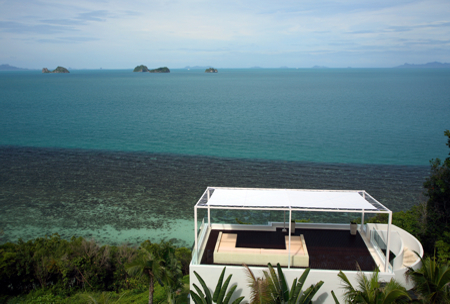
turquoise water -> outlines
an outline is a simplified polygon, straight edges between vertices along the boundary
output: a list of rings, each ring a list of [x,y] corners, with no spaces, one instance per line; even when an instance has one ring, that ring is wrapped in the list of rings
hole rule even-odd
[[[168,74],[132,73],[128,71],[74,71],[70,74],[43,74],[39,72],[1,73],[0,122],[0,145],[94,149],[120,151],[139,151],[238,158],[338,163],[426,165],[432,157],[447,155],[442,132],[449,127],[450,107],[450,70],[344,69],[318,70],[276,70],[222,70],[216,74],[207,74],[200,71],[175,70]]]
[[[57,232],[68,238],[75,234],[98,239],[106,243],[138,243],[144,240],[174,239],[178,244],[191,244],[193,240],[193,206],[207,186],[223,186],[334,189],[364,189],[394,211],[404,210],[422,201],[422,184],[429,170],[428,161],[435,157],[444,158],[448,152],[443,131],[450,128],[450,70],[347,69],[316,70],[312,69],[286,70],[269,69],[257,70],[229,70],[207,75],[201,71],[172,70],[170,74],[133,73],[129,71],[73,71],[69,74],[42,74],[38,72],[0,72],[0,228],[6,232],[0,241],[11,241],[21,237],[25,239]],[[280,215],[267,214],[257,215],[243,213],[241,220],[259,222],[276,219]],[[234,221],[235,213],[212,214],[217,221]],[[309,214],[315,220],[338,222],[343,218]]]

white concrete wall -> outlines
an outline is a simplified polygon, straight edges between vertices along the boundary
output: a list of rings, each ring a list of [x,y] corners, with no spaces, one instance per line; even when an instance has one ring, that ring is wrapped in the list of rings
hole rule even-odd
[[[344,303],[342,299],[343,291],[341,287],[341,281],[338,276],[339,271],[335,270],[316,270],[312,269],[309,274],[305,283],[303,290],[307,289],[310,285],[315,284],[322,280],[324,283],[313,299],[314,303],[335,304],[330,291],[334,290],[341,303]],[[192,284],[195,284],[203,290],[203,289],[192,271],[196,271],[202,278],[209,287],[212,295],[224,266],[216,265],[191,265],[190,272],[190,289],[195,290]],[[224,280],[232,273],[232,278],[230,282],[229,288],[235,284],[238,286],[231,301],[241,296],[245,296],[243,303],[248,303],[250,299],[250,289],[248,286],[248,279],[244,267],[240,266],[227,266],[226,269]],[[283,272],[290,288],[292,283],[295,278],[299,278],[305,269],[291,269],[283,268]],[[345,271],[345,273],[354,287],[357,283],[357,271]],[[263,270],[267,270],[267,268],[259,267],[251,267],[251,268],[256,277],[263,277]],[[385,274],[379,273],[380,280],[389,281],[393,276],[393,274]],[[369,271],[368,276],[372,275]]]

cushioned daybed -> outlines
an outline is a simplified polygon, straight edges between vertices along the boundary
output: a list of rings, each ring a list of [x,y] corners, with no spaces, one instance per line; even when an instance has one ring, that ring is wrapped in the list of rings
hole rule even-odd
[[[264,265],[270,263],[275,266],[278,262],[282,266],[288,266],[288,260],[289,236],[285,236],[286,249],[245,248],[236,247],[237,234],[233,233],[224,233],[220,232],[216,244],[214,252],[214,264],[231,264]],[[309,267],[309,258],[303,234],[299,236],[291,236],[291,267]]]

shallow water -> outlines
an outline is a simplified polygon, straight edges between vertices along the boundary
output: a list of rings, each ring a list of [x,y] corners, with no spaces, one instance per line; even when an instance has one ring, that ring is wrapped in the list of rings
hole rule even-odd
[[[348,165],[300,162],[255,160],[139,152],[121,152],[90,150],[2,146],[0,150],[0,228],[5,230],[2,242],[15,241],[19,238],[28,239],[56,232],[68,239],[73,235],[94,238],[103,243],[113,244],[124,243],[137,244],[148,238],[154,241],[173,239],[177,245],[191,246],[194,237],[193,207],[208,186],[253,187],[310,189],[344,189],[365,190],[393,211],[405,210],[422,201],[422,184],[429,171],[429,166],[371,165]],[[258,223],[282,219],[282,214],[266,212],[254,213],[215,212],[212,219],[222,222],[234,222],[236,217],[247,222]],[[319,221],[336,222],[343,221],[339,214],[306,214],[301,217]]]

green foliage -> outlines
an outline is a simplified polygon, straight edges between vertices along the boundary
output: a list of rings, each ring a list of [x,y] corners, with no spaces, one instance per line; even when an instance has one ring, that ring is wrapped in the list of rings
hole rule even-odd
[[[357,303],[378,304],[401,303],[407,303],[411,300],[405,288],[392,278],[387,284],[383,285],[379,282],[378,275],[378,270],[377,268],[369,279],[361,270],[358,274],[358,288],[353,287],[346,275],[341,270],[337,276],[343,281],[344,297],[346,303]],[[336,304],[340,303],[332,290],[332,292],[333,298]]]
[[[22,298],[26,297],[25,303],[44,301],[48,303],[59,303],[57,299],[61,299],[62,303],[76,294],[82,293],[96,294],[100,292],[121,292],[132,290],[134,291],[125,297],[132,303],[131,297],[136,297],[137,292],[140,298],[143,292],[148,300],[148,292],[149,280],[144,277],[131,277],[127,272],[125,266],[136,260],[139,252],[137,248],[125,246],[101,246],[92,240],[73,237],[69,240],[64,240],[57,234],[28,241],[20,240],[16,243],[7,243],[0,245],[0,303],[4,302],[6,298],[14,297],[18,302]],[[165,287],[155,284],[154,298],[159,302],[167,300],[171,292],[171,299],[180,298],[179,291],[182,287],[181,276],[181,264],[178,260],[177,255],[187,264],[190,259],[190,251],[185,248],[175,249],[172,245],[161,242],[162,246],[166,246],[168,253],[162,257],[167,261],[164,265],[171,271],[172,276],[167,276],[167,281],[163,283]],[[119,298],[114,295],[113,299]]]
[[[244,264],[244,265],[248,279],[250,290],[250,299],[249,303],[254,304],[261,304],[270,303],[271,299],[272,299],[271,294],[269,290],[269,286],[268,282],[266,278],[260,278],[256,277],[248,266]]]
[[[115,294],[106,292],[101,292],[103,293],[95,294],[86,294],[82,295],[83,299],[89,304],[115,304],[122,303],[121,301],[123,297],[128,293],[126,292],[121,293],[117,298]]]
[[[130,290],[122,293],[110,292],[78,292],[66,297],[52,294],[51,290],[47,289],[37,289],[28,294],[14,297],[0,299],[0,303],[16,304],[33,303],[43,303],[66,304],[84,304],[95,301],[99,303],[144,303],[148,302],[148,290],[146,289],[142,291],[136,290]],[[155,285],[154,299],[156,303],[163,303],[166,298],[166,296],[163,286]],[[183,294],[176,299],[178,304],[186,303],[185,301],[187,294]]]
[[[421,258],[422,266],[420,269],[416,270],[409,268],[406,274],[408,279],[410,279],[414,282],[415,288],[414,286],[415,291],[419,294],[419,298],[426,303],[438,304],[439,303],[445,304],[446,303],[450,303],[450,263],[446,263],[442,264],[436,261],[435,257],[428,257],[424,259]],[[419,254],[416,253],[420,257]]]
[[[173,302],[175,298],[175,293],[182,285],[181,281],[182,277],[181,264],[175,257],[175,247],[169,242],[164,242],[162,241],[158,244],[153,244],[149,241],[146,241],[141,244],[139,253],[135,260],[126,265],[126,270],[130,275],[139,277],[146,276],[149,281],[149,304],[153,303],[154,284],[155,280],[162,286],[167,288],[167,299],[169,302]]]
[[[66,68],[59,66],[51,73],[69,73],[69,72]]]
[[[184,247],[180,247],[175,249],[175,256],[177,260],[181,263],[181,268],[183,275],[188,275],[189,273],[189,267],[192,257],[191,251],[188,248]]]
[[[269,262],[268,266],[269,270],[264,272],[264,278],[256,278],[248,266],[244,265],[247,271],[247,275],[249,279],[249,286],[251,289],[251,296],[250,303],[255,304],[271,303],[278,304],[294,304],[298,303],[303,304],[312,303],[312,299],[323,284],[323,280],[314,285],[312,285],[302,292],[303,286],[310,271],[309,267],[305,270],[299,279],[295,278],[292,284],[290,291],[281,268],[280,264],[277,264],[277,273]]]
[[[296,219],[295,222],[304,223],[308,223],[313,221],[310,219]]]
[[[241,221],[239,218],[235,218],[236,223],[246,225],[252,225],[252,223],[248,222]]]
[[[150,70],[148,71],[151,73],[170,73],[170,70],[166,67],[161,67],[156,69]]]
[[[450,157],[447,157],[443,162],[437,158],[430,161],[431,165],[431,170],[429,178],[424,182],[425,194],[428,198],[427,207],[427,237],[424,243],[427,251],[432,251],[436,241],[440,240],[444,231],[447,231],[450,224]],[[448,137],[448,141],[446,145],[450,147],[450,130],[445,130],[444,135]]]
[[[437,259],[438,263],[443,264],[445,264],[449,262],[450,260],[450,244],[443,240],[440,240],[435,243],[435,247],[437,252]],[[449,234],[448,232],[444,232],[444,235],[446,235],[448,239]]]
[[[268,264],[269,271],[263,271],[267,283],[270,296],[270,300],[266,303],[285,304],[305,304],[312,303],[312,299],[324,282],[320,281],[314,285],[312,285],[302,292],[303,286],[310,271],[309,267],[305,270],[299,279],[294,279],[290,292],[279,262],[277,265],[277,271],[276,273],[271,264]]]
[[[136,66],[133,71],[134,72],[147,72],[149,71],[147,67],[148,66],[142,65],[138,66]]]
[[[228,304],[234,292],[237,287],[237,285],[232,286],[227,293],[228,286],[232,276],[231,273],[223,284],[223,280],[225,273],[226,267],[224,267],[212,296],[209,289],[204,281],[198,273],[195,270],[194,273],[203,288],[203,292],[196,284],[192,284],[197,292],[197,293],[191,290],[190,294],[195,304],[210,304],[214,303],[221,304]],[[240,297],[231,303],[234,304],[239,304],[245,297]]]

